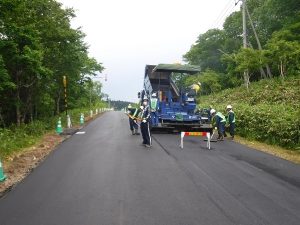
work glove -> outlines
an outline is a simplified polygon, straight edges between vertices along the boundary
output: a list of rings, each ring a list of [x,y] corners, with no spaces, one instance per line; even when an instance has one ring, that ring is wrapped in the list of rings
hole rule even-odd
[[[144,119],[141,121],[144,123],[146,123],[146,120]]]

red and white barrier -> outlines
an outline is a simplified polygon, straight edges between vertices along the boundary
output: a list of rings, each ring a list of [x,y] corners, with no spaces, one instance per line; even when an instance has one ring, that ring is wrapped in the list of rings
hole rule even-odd
[[[180,146],[183,150],[183,138],[186,136],[198,136],[207,137],[207,147],[208,149],[212,148],[210,146],[211,135],[210,137],[210,132],[181,132],[181,142]]]

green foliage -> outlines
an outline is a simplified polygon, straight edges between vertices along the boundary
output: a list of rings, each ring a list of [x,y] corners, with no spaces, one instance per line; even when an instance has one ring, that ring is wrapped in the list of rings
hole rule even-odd
[[[88,47],[84,40],[85,34],[79,29],[73,29],[70,25],[70,21],[75,15],[72,9],[63,9],[61,3],[54,0],[45,1],[43,0],[2,0],[0,4],[0,95],[0,112],[1,126],[8,126],[15,123],[19,125],[43,118],[44,117],[56,115],[65,110],[64,105],[64,89],[62,79],[63,76],[67,76],[67,85],[68,103],[69,109],[81,107],[91,106],[101,101],[101,85],[94,90],[95,83],[86,77],[91,77],[97,74],[103,70],[103,66],[94,59],[88,56]]]
[[[42,120],[37,120],[33,122],[27,124],[23,124],[20,126],[12,125],[8,128],[0,128],[0,157],[4,157],[8,156],[14,152],[23,150],[24,148],[29,147],[37,143],[40,139],[42,135],[50,131],[54,131],[57,124],[58,118],[61,117],[62,127],[67,127],[67,120],[66,116],[63,112],[62,114],[52,117],[46,118]],[[72,125],[75,126],[80,124],[80,116],[82,112],[87,118],[90,114],[90,108],[77,108],[79,109],[70,110],[69,113],[71,117]],[[92,108],[95,114],[95,109],[104,108],[108,107],[106,103],[98,103]]]
[[[211,94],[216,93],[227,88],[231,88],[236,86],[241,83],[237,78],[229,74],[225,74],[219,73],[209,69],[206,70],[198,74],[192,75],[187,75],[175,74],[175,83],[176,83],[178,87],[188,88],[192,85],[201,83],[200,92],[197,93],[198,96],[203,95],[207,95]]]
[[[14,125],[15,126],[12,126],[8,129],[1,129],[0,127],[0,157],[4,157],[7,156],[13,152],[22,148],[28,147],[36,143],[41,135],[45,133],[46,127],[46,123],[38,121],[28,124],[24,124],[18,127]]]
[[[300,75],[300,46],[299,42],[300,38],[300,7],[299,0],[290,0],[286,1],[276,0],[247,0],[246,4],[256,32],[261,44],[261,48],[258,44],[248,16],[246,21],[247,25],[247,49],[241,48],[242,44],[242,14],[241,10],[233,13],[226,18],[222,30],[216,29],[212,29],[200,35],[197,41],[183,57],[188,63],[201,66],[203,70],[209,69],[224,74],[228,74],[227,78],[233,80],[229,84],[238,86],[242,82],[235,80],[238,78],[248,86],[249,82],[256,81],[265,78],[269,78],[279,76],[284,77],[289,76]],[[245,76],[243,81],[243,71],[249,71],[250,77]]]
[[[70,21],[75,15],[72,9],[63,9],[61,3],[54,0],[1,0],[0,5],[0,119],[0,156],[5,156],[15,151],[34,144],[44,133],[54,129],[59,115],[62,117],[63,126],[66,126],[65,107],[63,76],[67,76],[67,92],[68,112],[73,120],[73,125],[79,124],[80,113],[84,112],[89,116],[89,109],[104,107],[105,103],[100,99],[104,96],[101,92],[101,83],[92,81],[92,77],[104,69],[102,65],[88,55],[88,47],[84,40],[85,35],[81,30],[71,28]]]
[[[129,103],[130,105],[131,103],[132,107],[137,107],[139,108],[140,105],[138,104],[126,101],[122,101],[118,100],[120,101],[111,101],[111,107],[113,107],[117,110],[121,110],[128,107]]]
[[[221,30],[216,29],[212,29],[210,30],[209,30],[205,33],[200,35],[197,40],[195,45],[192,46],[189,52],[188,52],[183,56],[186,61],[193,65],[198,65],[200,66],[202,70],[210,69],[214,69],[215,71],[222,72],[225,70],[224,66],[222,65],[221,58],[222,53],[220,51],[224,42],[224,32]]]
[[[225,108],[227,104],[232,104],[236,115],[237,133],[244,137],[292,149],[300,149],[300,79],[294,78],[289,78],[285,80],[277,78],[278,79],[267,80],[263,80],[259,82],[253,83],[248,91],[242,88],[229,89],[213,95],[201,97],[200,102],[200,107],[206,107],[211,105],[217,109],[225,112]]]
[[[210,94],[215,93],[221,90],[222,88],[222,87],[219,81],[221,75],[211,70],[208,70],[204,72],[199,76],[199,81],[201,84],[201,93],[206,94]]]
[[[267,46],[267,50],[266,55],[271,58],[273,62],[277,67],[281,76],[284,77],[284,76],[294,74],[300,71],[300,45],[299,41],[300,37],[300,22],[299,22],[279,31],[273,33],[272,38],[268,41]]]
[[[252,71],[256,71],[266,63],[266,60],[264,56],[262,51],[249,48],[241,48],[239,52],[238,53],[233,56],[235,56],[234,58],[236,65],[236,71],[240,73],[244,72],[245,70]]]

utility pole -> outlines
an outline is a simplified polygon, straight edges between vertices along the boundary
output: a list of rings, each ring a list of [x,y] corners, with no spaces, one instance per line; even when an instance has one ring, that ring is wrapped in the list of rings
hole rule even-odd
[[[246,19],[246,0],[242,0],[242,9],[243,25],[243,47],[246,48],[247,48],[247,34]]]
[[[247,34],[246,17],[246,0],[242,0],[242,10],[243,26],[243,47],[246,48],[247,48]],[[245,70],[244,73],[244,79],[247,90],[249,86],[249,74],[248,70]]]
[[[257,33],[255,28],[251,17],[247,6],[246,5],[246,10],[250,23],[251,26],[255,36],[257,43],[259,51],[260,50],[262,50],[262,47]],[[266,64],[267,73],[269,78],[272,78],[272,74],[268,64]],[[264,78],[266,78],[266,75],[263,68],[260,68],[260,70]]]

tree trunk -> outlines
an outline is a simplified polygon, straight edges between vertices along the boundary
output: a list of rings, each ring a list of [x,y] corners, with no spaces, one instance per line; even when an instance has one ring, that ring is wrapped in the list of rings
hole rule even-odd
[[[34,110],[34,119],[36,119],[37,121],[38,115],[38,107],[37,103],[35,103]]]
[[[22,118],[21,111],[21,105],[20,92],[20,88],[18,84],[15,97],[16,101],[15,100],[16,108],[16,120],[17,126],[20,126],[21,124],[21,116]]]
[[[20,126],[21,124],[21,119],[20,104],[19,103],[21,102],[17,101],[16,104],[17,104],[16,107],[16,120],[17,126]]]
[[[282,59],[280,62],[280,74],[283,79],[284,77],[284,67]]]
[[[244,82],[246,83],[244,83],[248,91],[249,87],[250,79],[249,75],[249,71],[247,70],[245,71],[244,72]]]
[[[268,64],[266,64],[267,73],[269,78],[272,78],[273,76],[271,72],[270,68]]]
[[[16,113],[16,122],[17,126],[20,126],[22,121],[21,108],[21,95],[20,97],[21,85],[20,77],[22,74],[22,70],[18,70],[17,72],[16,70],[15,77],[16,88],[15,95],[15,103],[16,109],[15,107]]]
[[[59,115],[60,113],[60,95],[59,92],[57,97],[56,104],[56,114]]]
[[[0,124],[2,124],[2,125],[5,129],[5,122],[2,115],[2,110],[0,107]]]
[[[267,79],[265,78],[267,77],[265,72],[263,68],[261,66],[260,69],[261,76],[263,79]]]
[[[33,122],[33,112],[34,114],[33,109],[33,105],[31,101],[29,109],[29,116],[30,122]]]

